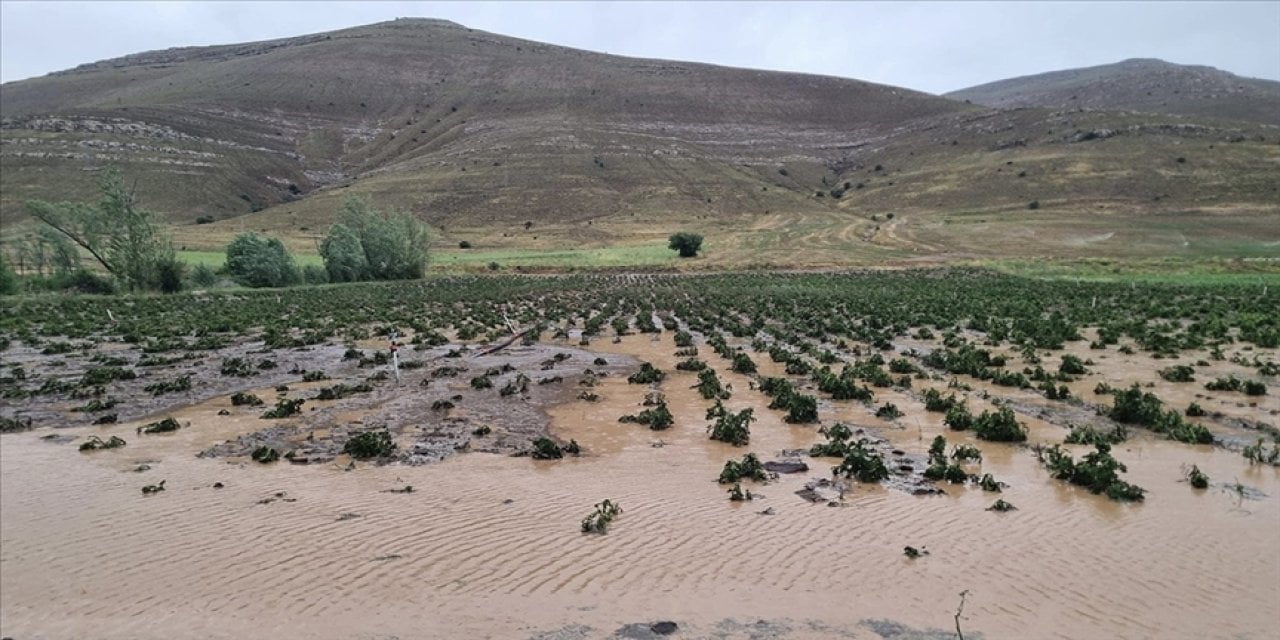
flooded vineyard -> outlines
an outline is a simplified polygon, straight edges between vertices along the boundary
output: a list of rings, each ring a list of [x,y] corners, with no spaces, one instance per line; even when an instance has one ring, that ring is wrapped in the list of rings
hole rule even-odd
[[[3,312],[4,435],[0,436],[0,634],[16,638],[449,637],[554,638],[666,637],[708,638],[954,638],[1071,638],[1273,638],[1280,599],[1279,299],[1248,288],[1043,283],[967,271],[782,276],[479,278],[423,285],[332,287],[317,301],[300,292],[161,298],[38,300]]]

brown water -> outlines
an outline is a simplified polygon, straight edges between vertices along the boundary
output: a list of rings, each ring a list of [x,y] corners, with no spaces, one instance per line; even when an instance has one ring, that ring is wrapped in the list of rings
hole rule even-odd
[[[472,637],[518,638],[561,629],[560,637],[606,637],[627,622],[678,620],[682,637],[878,637],[862,620],[888,618],[916,628],[952,629],[959,591],[969,590],[962,627],[990,638],[1272,638],[1280,606],[1280,468],[1248,466],[1238,453],[1157,440],[1143,432],[1114,450],[1133,482],[1150,490],[1145,504],[1121,505],[1052,480],[1025,448],[980,442],[944,430],[940,419],[906,394],[877,389],[877,403],[892,401],[908,415],[890,423],[858,403],[822,403],[821,416],[879,428],[901,449],[922,453],[936,433],[983,449],[982,470],[1011,485],[999,496],[971,487],[945,487],[947,496],[917,497],[875,486],[856,485],[842,508],[810,504],[792,494],[811,478],[827,476],[834,459],[809,460],[812,471],[752,489],[765,499],[732,504],[715,480],[725,460],[753,450],[767,461],[783,449],[807,447],[820,439],[814,426],[790,426],[713,353],[703,355],[736,390],[728,408],[756,407],[750,447],[738,448],[705,439],[705,402],[690,388],[697,376],[675,371],[669,334],[657,344],[640,335],[598,349],[641,356],[669,373],[662,386],[677,421],[667,432],[616,422],[620,415],[639,412],[645,389],[614,376],[600,381],[600,403],[574,401],[551,410],[555,435],[580,441],[588,456],[551,462],[471,453],[425,467],[304,467],[194,458],[195,451],[262,426],[258,420],[216,417],[222,398],[178,414],[193,426],[170,435],[134,436],[132,425],[59,431],[77,436],[118,434],[130,441],[124,449],[81,454],[71,445],[40,441],[47,430],[0,437],[0,634],[17,638]],[[1167,362],[1135,364],[1112,352],[1083,385],[1151,378]],[[605,536],[582,535],[577,524],[604,497],[620,503],[625,511]],[[1242,415],[1274,422],[1275,388],[1260,407],[1235,407],[1241,395],[1221,402]],[[1213,479],[1211,489],[1197,492],[1181,481],[1181,466],[1195,463]],[[1034,441],[1061,441],[1064,429],[1026,416]],[[1221,485],[1238,481],[1267,495],[1250,501]],[[1004,515],[985,510],[998,496],[1020,508]],[[904,545],[928,548],[930,555],[913,561],[902,556]],[[166,479],[166,492],[143,497],[140,486]],[[763,353],[755,357],[765,375],[781,372]],[[409,483],[412,494],[385,493]],[[144,461],[152,470],[130,471]]]

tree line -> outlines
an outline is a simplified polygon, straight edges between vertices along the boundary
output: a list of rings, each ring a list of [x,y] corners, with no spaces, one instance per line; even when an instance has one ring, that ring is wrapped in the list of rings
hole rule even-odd
[[[247,287],[281,287],[302,284],[414,279],[423,277],[429,257],[427,227],[410,213],[376,209],[369,201],[353,196],[344,201],[337,222],[330,227],[319,248],[324,267],[309,265],[300,269],[281,239],[250,232],[237,235],[226,247],[226,264],[216,270],[202,263],[189,270],[178,258],[171,239],[159,224],[155,213],[140,207],[119,170],[109,169],[100,174],[97,183],[100,199],[97,203],[26,201],[27,211],[42,224],[31,238],[20,244],[17,257],[29,280],[39,280],[35,288],[70,289],[88,293],[111,293],[117,291],[156,291],[173,294],[189,284],[209,288],[225,277]],[[23,287],[21,279],[8,259],[0,253],[0,293],[14,293]]]

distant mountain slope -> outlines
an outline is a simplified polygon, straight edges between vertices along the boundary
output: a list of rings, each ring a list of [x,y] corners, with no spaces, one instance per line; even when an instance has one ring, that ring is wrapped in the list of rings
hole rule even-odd
[[[823,162],[912,120],[965,112],[973,107],[919,92],[846,79],[611,56],[494,35],[435,20],[407,19],[316,35],[250,44],[173,49],[132,55],[3,86],[5,209],[19,196],[44,194],[46,185],[112,160],[167,174],[157,185],[143,184],[151,203],[190,221],[202,213],[221,218],[289,200],[320,187],[348,182],[357,176],[385,172],[431,173],[421,188],[425,201],[451,210],[493,216],[512,208],[489,201],[505,187],[519,186],[527,215],[615,206],[622,198],[657,197],[672,189],[703,201],[704,171],[684,172],[684,166],[714,164],[732,172],[791,161]],[[461,172],[478,170],[481,164],[507,167],[501,179],[476,184]],[[625,156],[626,173],[611,169]]]
[[[605,55],[495,35],[436,20],[408,19],[267,42],[146,52],[0,86],[0,240],[11,243],[27,224],[22,203],[29,198],[94,200],[93,176],[105,166],[119,165],[145,205],[167,217],[181,246],[219,250],[237,232],[252,229],[278,234],[296,249],[312,251],[347,195],[370,196],[378,206],[409,210],[435,228],[438,252],[469,242],[482,264],[526,251],[665,245],[665,235],[681,228],[706,233],[709,264],[840,264],[943,256],[1104,255],[1169,252],[1270,256],[1280,243],[1280,194],[1273,179],[1280,164],[1280,131],[1245,120],[1061,108],[994,109],[899,88],[837,78]]]
[[[1028,107],[1127,110],[1237,120],[1268,124],[1280,125],[1280,82],[1242,77],[1210,67],[1178,65],[1155,59],[1130,59],[1115,64],[1050,72],[998,81],[947,93],[946,97],[998,108]]]

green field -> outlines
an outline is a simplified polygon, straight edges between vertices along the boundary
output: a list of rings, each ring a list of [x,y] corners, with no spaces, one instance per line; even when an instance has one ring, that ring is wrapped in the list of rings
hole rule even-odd
[[[487,268],[490,263],[495,263],[502,269],[518,267],[551,267],[564,269],[675,265],[679,259],[674,251],[667,248],[665,244],[627,245],[588,249],[550,250],[503,249],[483,250],[456,250],[432,253],[430,265],[431,270],[469,270],[475,268]]]
[[[204,265],[216,269],[221,268],[225,263],[225,252],[215,251],[191,251],[184,250],[176,252],[178,259],[190,265]],[[294,258],[299,267],[310,266],[323,266],[323,261],[318,254],[293,254]]]
[[[496,263],[499,269],[510,269],[518,267],[551,268],[563,270],[629,267],[649,267],[675,265],[679,260],[675,252],[662,245],[627,245],[603,248],[560,250],[496,249],[488,250],[453,250],[432,252],[429,267],[431,271],[459,271],[488,270],[490,263]],[[193,266],[202,264],[217,269],[225,264],[225,253],[217,251],[188,251],[177,251],[179,259]],[[293,254],[298,266],[323,266],[323,259],[317,254]]]
[[[1116,260],[1101,259],[1070,261],[1032,261],[1010,260],[986,261],[981,264],[1003,273],[1036,279],[1096,282],[1156,282],[1174,284],[1265,284],[1271,286],[1280,286],[1280,260],[1252,260],[1248,259],[1204,260],[1155,259],[1151,260]]]

